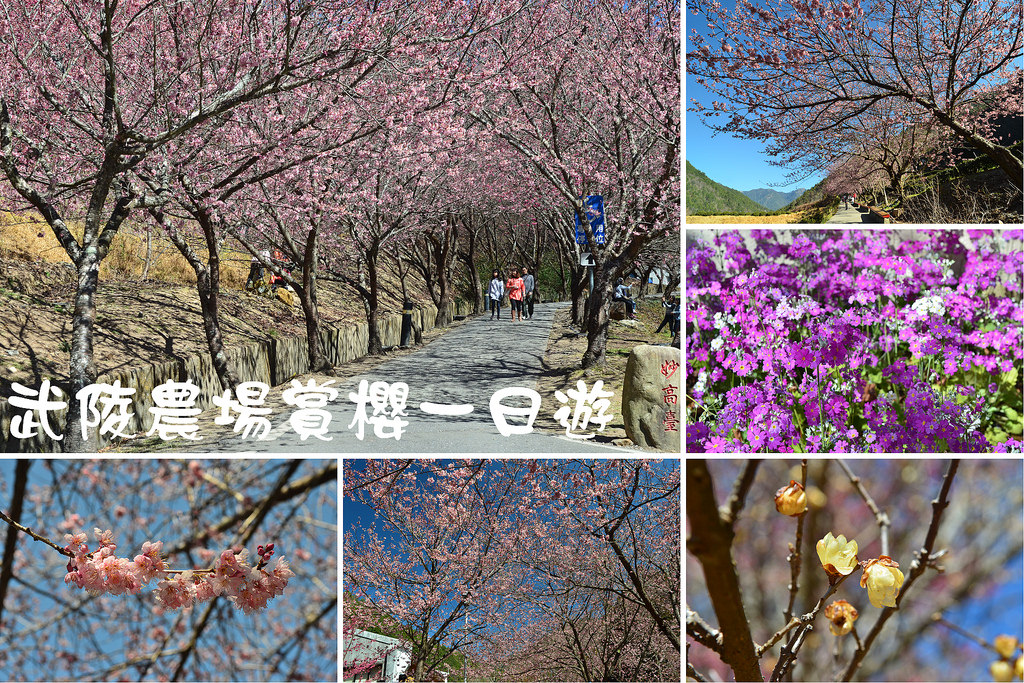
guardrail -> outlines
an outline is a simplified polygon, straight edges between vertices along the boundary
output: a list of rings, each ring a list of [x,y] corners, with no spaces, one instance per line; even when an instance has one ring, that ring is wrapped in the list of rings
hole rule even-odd
[[[873,223],[879,223],[888,224],[894,222],[893,217],[883,209],[870,205],[854,203],[853,207],[862,207],[867,209],[868,213],[864,218],[864,222]]]

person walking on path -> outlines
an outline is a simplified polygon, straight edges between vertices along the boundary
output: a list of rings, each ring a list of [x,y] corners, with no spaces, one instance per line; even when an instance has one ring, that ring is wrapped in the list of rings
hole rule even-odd
[[[669,329],[669,335],[673,334],[674,321],[679,318],[680,310],[680,301],[673,295],[666,295],[662,300],[662,306],[666,309],[664,317],[654,334],[658,334],[664,326],[668,325]]]
[[[534,275],[530,273],[528,266],[523,266],[524,298],[523,304],[527,319],[531,319],[534,314],[534,307],[536,283]]]
[[[494,320],[496,315],[498,320],[500,320],[501,303],[505,292],[505,287],[498,270],[494,270],[492,274],[492,279],[489,284],[488,295],[490,300],[491,320]]]
[[[516,313],[518,312],[518,320],[522,321],[523,301],[525,287],[523,279],[519,275],[519,269],[513,269],[511,275],[506,285],[509,295],[512,320],[516,320]]]

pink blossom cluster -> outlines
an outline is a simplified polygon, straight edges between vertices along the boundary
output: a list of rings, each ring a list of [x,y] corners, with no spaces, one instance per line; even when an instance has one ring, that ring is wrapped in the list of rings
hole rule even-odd
[[[142,553],[132,560],[115,556],[116,545],[113,541],[111,531],[102,531],[98,528],[94,530],[100,548],[90,554],[85,533],[65,534],[68,545],[64,548],[75,555],[68,563],[65,584],[73,583],[81,588],[97,593],[107,592],[116,595],[138,593],[144,585],[167,569],[166,565],[160,555],[162,542],[143,544]]]
[[[272,544],[266,552],[261,552],[259,566],[248,566],[248,550],[244,549],[237,553],[232,550],[223,550],[211,569],[178,571],[169,569],[160,554],[162,542],[144,542],[141,554],[131,560],[114,556],[116,548],[110,531],[102,531],[97,528],[95,534],[100,547],[90,553],[84,533],[65,535],[66,549],[74,555],[69,562],[65,582],[95,593],[136,594],[153,579],[165,574],[173,575],[158,582],[155,593],[159,611],[190,607],[193,603],[207,601],[224,594],[237,608],[248,614],[266,607],[269,600],[283,593],[288,581],[294,574],[283,557],[279,557],[270,572],[263,568],[272,553]]]

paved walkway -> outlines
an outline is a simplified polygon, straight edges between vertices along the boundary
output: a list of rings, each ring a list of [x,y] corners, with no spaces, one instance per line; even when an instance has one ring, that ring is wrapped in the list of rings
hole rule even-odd
[[[311,437],[303,441],[291,428],[286,417],[275,415],[269,441],[244,440],[236,436],[205,439],[194,446],[213,452],[446,453],[492,452],[513,453],[633,453],[637,451],[535,431],[524,435],[501,436],[490,415],[489,403],[493,392],[510,387],[536,388],[555,313],[565,303],[538,304],[533,319],[511,323],[506,308],[500,321],[492,321],[485,315],[467,321],[414,353],[386,361],[369,372],[337,382],[338,398],[326,406],[331,415],[327,441]],[[409,420],[400,439],[375,437],[373,425],[366,425],[362,441],[356,437],[357,427],[348,428],[356,414],[356,404],[349,400],[349,392],[358,393],[360,381],[407,382],[409,389],[405,419]],[[425,403],[473,406],[469,414],[445,416],[424,412],[420,406]],[[506,398],[501,403],[510,406],[527,405],[524,399]],[[525,418],[508,417],[509,424],[525,424]],[[367,415],[373,415],[372,405],[366,406]]]
[[[845,210],[841,203],[839,209],[833,217],[826,221],[826,224],[859,224],[867,222],[865,218],[869,211],[864,207],[856,208],[851,204]]]

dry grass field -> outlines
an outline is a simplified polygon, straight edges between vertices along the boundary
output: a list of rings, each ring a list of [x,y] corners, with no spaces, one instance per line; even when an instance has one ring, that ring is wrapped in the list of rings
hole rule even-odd
[[[146,232],[147,228],[125,225],[113,239],[109,253],[100,266],[100,280],[121,279],[141,280],[145,270],[146,279],[190,285],[195,284],[195,274],[184,258],[164,235]],[[70,265],[70,260],[48,225],[36,216],[0,212],[0,258],[9,258],[36,263],[65,263]],[[221,253],[221,287],[242,289],[248,275],[250,255],[226,244]],[[205,242],[196,234],[190,241],[194,250],[203,259],[206,255]],[[68,225],[77,238],[81,239],[82,227],[81,222],[73,221]],[[147,260],[150,268],[146,271]]]
[[[701,216],[686,216],[686,224],[781,224],[798,223],[804,215],[803,211],[778,215],[761,216],[743,215]]]

